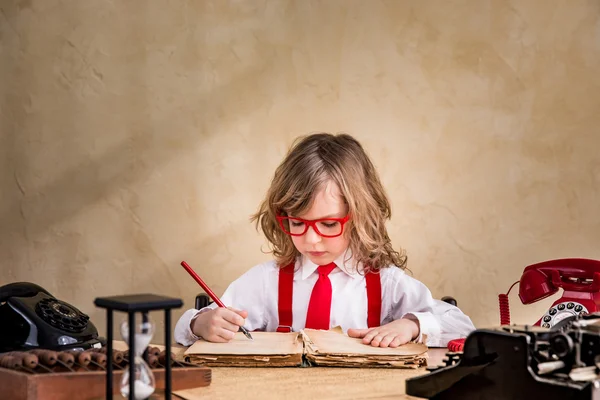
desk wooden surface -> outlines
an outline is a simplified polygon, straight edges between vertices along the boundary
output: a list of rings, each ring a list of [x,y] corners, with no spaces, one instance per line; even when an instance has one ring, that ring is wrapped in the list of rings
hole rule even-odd
[[[287,400],[300,399],[304,400],[321,399],[417,399],[405,394],[405,379],[428,373],[424,368],[413,370],[406,369],[340,368],[315,367],[309,368],[235,368],[212,367],[212,383],[206,387],[177,391],[173,393],[186,400],[207,399],[229,399],[236,398],[241,400],[260,399],[282,399]],[[429,349],[429,365],[439,365],[448,349]]]

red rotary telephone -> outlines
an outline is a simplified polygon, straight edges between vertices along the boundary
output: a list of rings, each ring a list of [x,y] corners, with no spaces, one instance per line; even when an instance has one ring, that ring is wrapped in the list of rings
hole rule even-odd
[[[534,325],[550,328],[567,317],[600,311],[600,261],[596,260],[579,258],[566,258],[546,261],[527,266],[523,272],[521,279],[511,286],[507,294],[499,294],[500,314],[500,325],[510,325],[510,316],[508,298],[508,294],[515,284],[519,282],[519,298],[523,304],[530,304],[552,295],[561,287],[564,291],[562,297],[554,302],[549,309]]]
[[[523,272],[521,279],[513,284],[507,293],[499,295],[500,319],[500,325],[510,325],[510,316],[508,295],[513,287],[519,282],[519,298],[523,304],[530,304],[555,294],[561,287],[564,291],[562,297],[554,302],[549,309],[534,325],[550,328],[566,318],[572,316],[600,311],[600,261],[596,260],[580,258],[567,258],[546,261],[527,266]],[[462,351],[465,339],[454,339],[447,344],[450,351]]]

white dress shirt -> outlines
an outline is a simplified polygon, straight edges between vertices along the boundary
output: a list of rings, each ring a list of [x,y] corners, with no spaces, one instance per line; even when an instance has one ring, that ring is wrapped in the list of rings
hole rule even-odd
[[[423,334],[426,335],[426,344],[431,347],[445,347],[449,340],[466,336],[475,328],[470,319],[458,308],[445,302],[433,298],[430,291],[424,284],[408,275],[398,267],[381,268],[381,326],[410,314],[418,319],[420,328],[419,342]],[[249,312],[244,326],[250,331],[257,330],[276,331],[278,324],[278,281],[279,268],[274,260],[254,266],[230,285],[221,298],[225,305]],[[334,261],[337,266],[329,275],[332,287],[332,298],[330,320],[330,327],[340,326],[345,333],[349,328],[367,328],[367,305],[366,278],[360,272],[363,266],[354,267],[351,260],[344,261],[344,255]],[[317,266],[306,257],[298,257],[293,280],[293,298],[292,303],[293,331],[299,331],[305,327],[308,306],[313,287],[318,278]],[[190,309],[183,314],[176,324],[174,335],[175,341],[187,347],[192,344],[199,338],[191,332],[190,323],[198,313],[205,310]],[[214,303],[205,309],[217,307]]]

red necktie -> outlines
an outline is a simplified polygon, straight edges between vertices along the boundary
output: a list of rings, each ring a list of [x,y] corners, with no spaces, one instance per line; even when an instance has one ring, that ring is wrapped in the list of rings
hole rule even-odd
[[[330,315],[332,295],[332,288],[330,280],[328,276],[331,271],[337,266],[333,263],[318,267],[319,277],[313,288],[307,312],[305,328],[329,330],[330,326]]]

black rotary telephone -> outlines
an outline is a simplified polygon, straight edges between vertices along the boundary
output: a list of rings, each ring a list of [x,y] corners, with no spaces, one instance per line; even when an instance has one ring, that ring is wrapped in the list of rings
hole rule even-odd
[[[38,348],[57,350],[79,349],[87,349],[93,347],[100,347],[104,345],[105,340],[98,337],[98,331],[87,315],[68,303],[57,299],[44,289],[36,284],[25,282],[17,282],[0,287],[0,352],[24,350]]]

